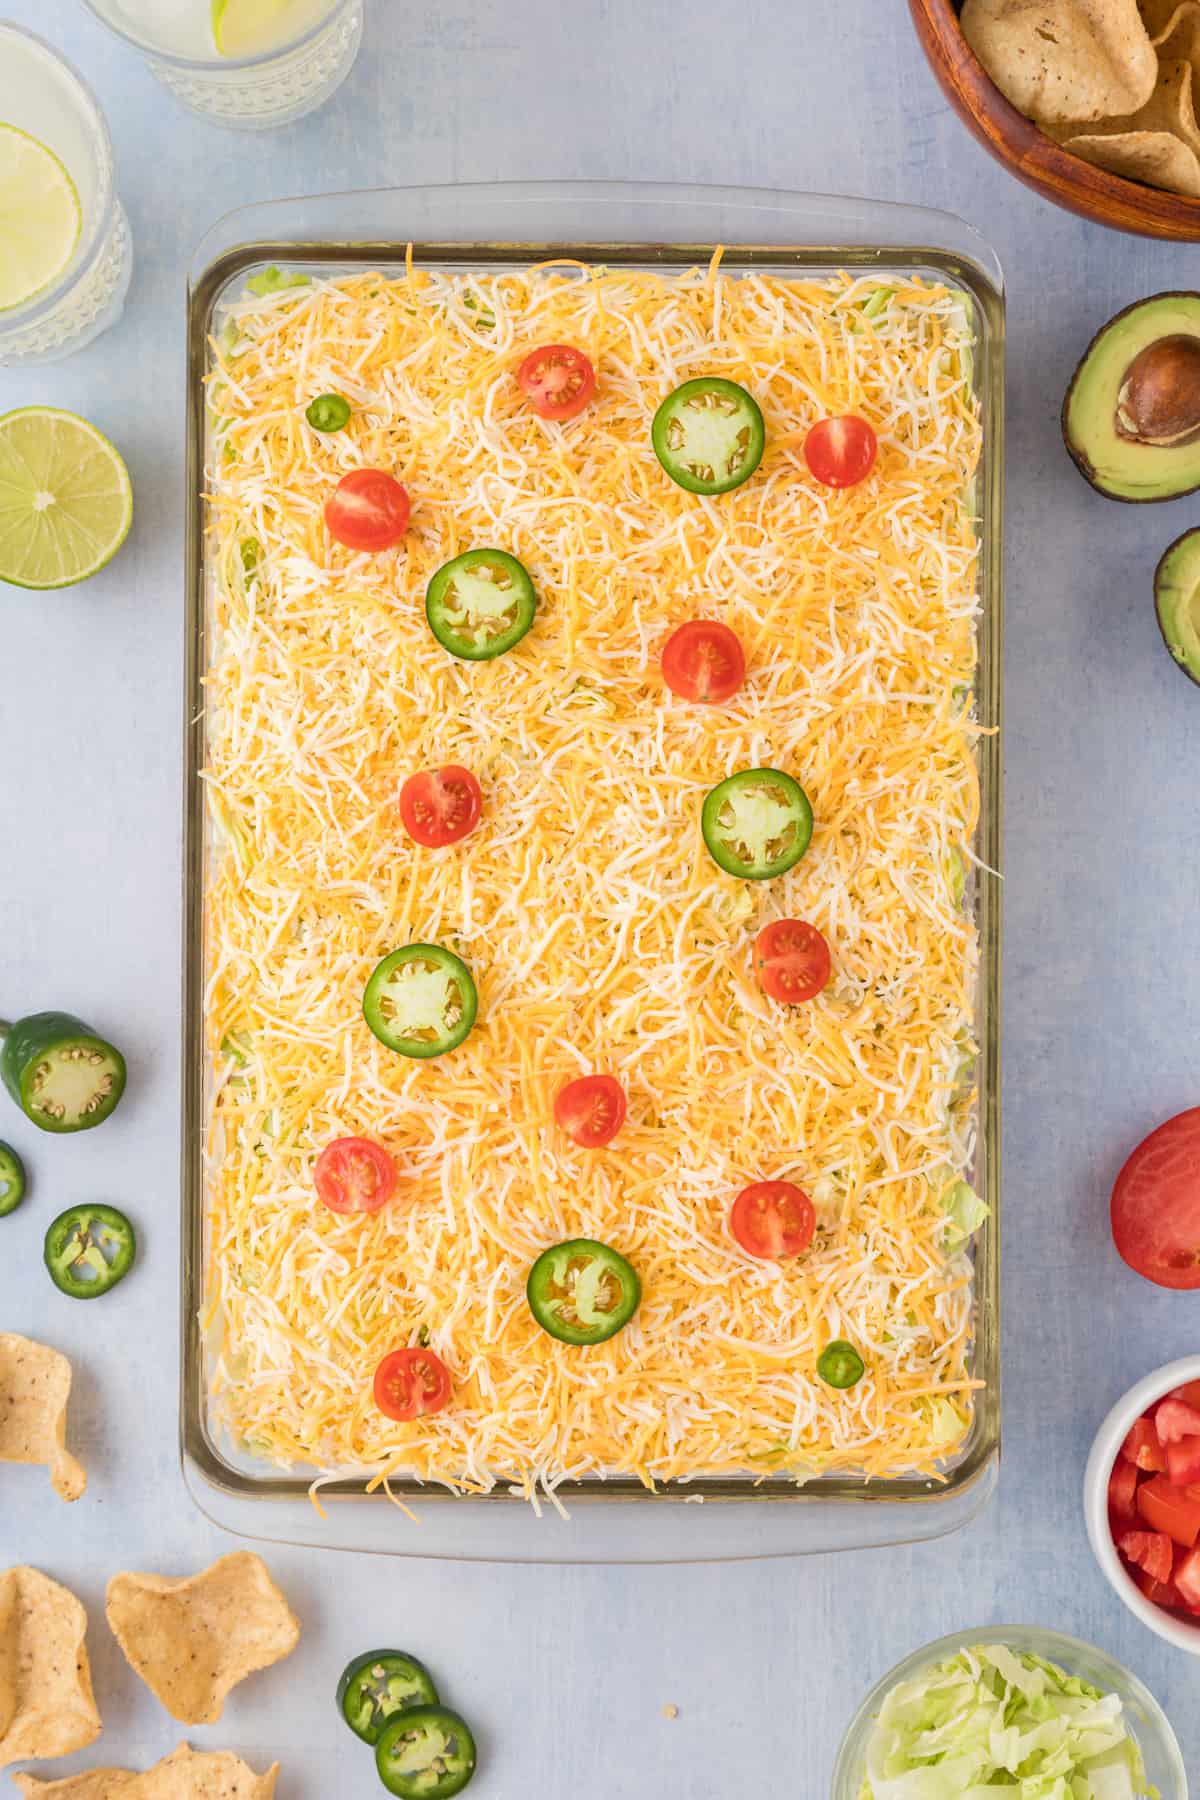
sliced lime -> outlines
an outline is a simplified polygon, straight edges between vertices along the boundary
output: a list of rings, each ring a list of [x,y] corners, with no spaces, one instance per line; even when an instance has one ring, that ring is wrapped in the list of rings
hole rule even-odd
[[[286,36],[287,14],[295,9],[295,0],[212,0],[212,27],[217,50],[223,56],[231,58],[248,57],[279,46]]]
[[[14,126],[0,123],[0,276],[0,313],[24,303],[50,285],[67,268],[79,240],[82,218],[78,193],[64,164],[45,144]]]
[[[125,539],[132,520],[132,490],[128,471],[118,451],[95,427],[70,412],[32,405],[0,417],[0,580],[31,589],[65,588],[90,576],[106,565]]]

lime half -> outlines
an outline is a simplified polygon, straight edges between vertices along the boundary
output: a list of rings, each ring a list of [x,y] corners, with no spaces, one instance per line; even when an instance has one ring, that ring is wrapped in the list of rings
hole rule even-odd
[[[212,25],[216,48],[223,57],[236,58],[251,56],[279,46],[287,37],[288,14],[295,11],[295,0],[212,0]]]
[[[14,126],[0,123],[0,292],[0,313],[24,303],[50,285],[67,268],[79,240],[82,218],[78,193],[63,163],[45,144]]]
[[[63,410],[32,405],[0,417],[0,580],[35,590],[65,587],[87,578],[106,565],[124,541],[132,521],[132,489],[126,465],[112,443],[84,419]]]

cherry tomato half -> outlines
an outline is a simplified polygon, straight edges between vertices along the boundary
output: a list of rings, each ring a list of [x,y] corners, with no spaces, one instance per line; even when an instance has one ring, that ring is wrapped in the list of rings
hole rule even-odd
[[[423,771],[408,778],[402,786],[399,802],[401,818],[406,831],[421,846],[437,848],[457,842],[469,834],[479,822],[482,810],[482,793],[476,777],[466,769],[453,764],[434,771]]]
[[[611,1142],[622,1126],[627,1111],[625,1094],[619,1082],[609,1075],[591,1075],[571,1081],[555,1097],[554,1112],[556,1123],[575,1142],[584,1148],[599,1148]]]
[[[674,694],[687,701],[717,703],[727,700],[743,685],[746,670],[745,659],[740,641],[730,628],[717,621],[693,620],[679,626],[668,636],[661,654],[661,670],[664,681]]]
[[[397,543],[407,530],[412,506],[406,489],[387,472],[360,468],[343,476],[326,503],[324,513],[327,529],[336,541],[355,551],[380,552]]]
[[[749,1185],[740,1192],[733,1205],[730,1217],[730,1227],[739,1245],[751,1256],[773,1260],[802,1254],[812,1242],[816,1223],[815,1210],[809,1197],[794,1184],[786,1181],[766,1181]]]
[[[1193,1108],[1166,1121],[1136,1148],[1117,1177],[1111,1200],[1111,1225],[1117,1253],[1140,1275],[1160,1286],[1173,1289],[1200,1289],[1200,1108]]]
[[[382,1359],[374,1375],[373,1392],[376,1405],[388,1417],[398,1422],[409,1422],[421,1416],[438,1413],[446,1407],[451,1397],[451,1378],[445,1365],[436,1354],[424,1348],[403,1348],[391,1352]]]
[[[544,419],[562,422],[578,416],[586,407],[596,391],[596,376],[592,363],[584,353],[573,347],[554,344],[539,347],[525,357],[517,372],[517,382],[536,413]]]
[[[821,420],[809,433],[804,446],[804,453],[810,472],[823,485],[840,489],[855,486],[869,475],[876,461],[878,444],[875,432],[866,421],[854,414]]]
[[[396,1190],[397,1172],[393,1159],[380,1145],[366,1138],[350,1137],[333,1141],[321,1152],[314,1169],[314,1179],[319,1199],[331,1210],[340,1214],[364,1214],[377,1212],[388,1203]]]
[[[831,971],[831,956],[827,942],[816,927],[804,921],[785,919],[771,922],[758,933],[754,943],[753,962],[763,991],[772,999],[787,1004],[797,1004],[813,999],[828,983]]]

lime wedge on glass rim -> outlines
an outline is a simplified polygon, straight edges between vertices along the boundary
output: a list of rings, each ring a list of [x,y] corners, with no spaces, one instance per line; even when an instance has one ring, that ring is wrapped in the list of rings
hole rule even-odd
[[[231,58],[250,56],[279,46],[286,36],[287,15],[293,7],[293,0],[211,0],[212,26],[215,44],[220,55]]]
[[[132,521],[132,488],[126,467],[116,448],[91,424],[68,411],[32,405],[0,417],[0,581],[38,590],[65,587],[83,580],[105,566],[123,543]]]
[[[69,173],[55,153],[37,139],[11,124],[0,124],[0,312],[22,305],[50,285],[69,265],[80,236],[82,217],[79,196]]]

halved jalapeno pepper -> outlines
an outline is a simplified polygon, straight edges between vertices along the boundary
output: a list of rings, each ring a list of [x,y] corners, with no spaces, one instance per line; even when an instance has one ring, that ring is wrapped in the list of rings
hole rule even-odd
[[[492,660],[515,646],[531,628],[538,603],[530,576],[521,563],[506,552],[491,548],[468,551],[439,568],[429,582],[426,599],[426,618],[436,638],[452,655],[465,660]]]
[[[25,1197],[26,1179],[23,1163],[15,1150],[6,1143],[0,1142],[0,1218],[15,1211]]]
[[[545,1332],[562,1342],[575,1345],[594,1345],[610,1339],[631,1320],[641,1301],[641,1282],[635,1270],[621,1254],[604,1244],[587,1238],[566,1241],[543,1252],[531,1269],[527,1283],[527,1300],[536,1322]]]
[[[44,1245],[44,1261],[55,1286],[68,1297],[88,1299],[105,1294],[121,1281],[132,1266],[137,1249],[133,1227],[125,1215],[113,1207],[99,1204],[74,1206],[58,1216],[47,1229]]]
[[[760,880],[781,876],[798,862],[809,846],[813,827],[812,807],[803,789],[789,774],[771,767],[742,771],[724,780],[709,792],[703,804],[701,822],[704,841],[713,860],[727,873],[745,879]]]
[[[403,1800],[446,1800],[462,1791],[473,1777],[476,1766],[476,1746],[470,1729],[459,1715],[438,1705],[407,1710],[392,1719],[385,1727],[376,1745],[376,1767],[384,1789]]]
[[[692,493],[711,495],[725,493],[744,483],[755,471],[763,457],[766,429],[761,411],[753,396],[738,384],[720,377],[700,377],[683,383],[662,402],[655,415],[651,432],[653,448],[663,469],[677,485]]]
[[[69,1133],[94,1127],[107,1119],[119,1102],[125,1086],[126,1068],[122,1054],[73,1015],[51,1011],[25,1017],[10,1025],[0,1022],[0,1078],[29,1120],[46,1132]]]
[[[377,965],[364,990],[363,1014],[372,1032],[387,1047],[405,1056],[421,1059],[435,1058],[457,1047],[466,1039],[475,1022],[478,1004],[477,989],[468,967],[454,954],[440,945],[414,944],[392,952]]]
[[[438,1705],[439,1697],[432,1679],[423,1665],[408,1653],[389,1648],[362,1655],[350,1662],[342,1674],[337,1691],[337,1705],[345,1721],[360,1739],[371,1745],[377,1744],[385,1728],[399,1712]]]

